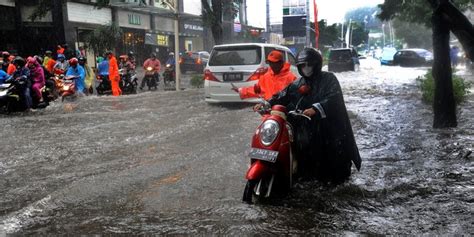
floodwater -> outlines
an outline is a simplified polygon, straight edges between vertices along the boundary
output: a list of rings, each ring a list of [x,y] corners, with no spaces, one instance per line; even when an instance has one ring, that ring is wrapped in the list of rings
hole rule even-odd
[[[203,89],[192,89],[179,92],[149,92],[117,98],[92,96],[65,103],[56,102],[44,110],[26,114],[0,115],[2,129],[0,133],[0,234],[145,234],[163,234],[274,235],[301,234],[374,235],[385,234],[420,235],[473,234],[474,169],[472,152],[474,148],[474,98],[472,94],[458,109],[458,127],[450,129],[432,129],[432,107],[421,102],[415,78],[425,73],[428,68],[381,67],[375,60],[361,60],[361,71],[336,74],[340,81],[363,162],[361,171],[355,171],[350,181],[337,187],[325,187],[316,182],[301,182],[288,196],[276,198],[266,204],[248,205],[241,202],[242,193],[245,183],[244,175],[248,166],[247,154],[252,133],[260,120],[258,115],[251,111],[251,105],[209,105],[203,102]],[[465,77],[473,79],[472,74],[466,73]]]

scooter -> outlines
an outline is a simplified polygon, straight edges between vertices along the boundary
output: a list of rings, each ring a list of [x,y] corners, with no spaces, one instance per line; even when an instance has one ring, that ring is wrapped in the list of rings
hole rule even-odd
[[[298,170],[298,159],[293,144],[295,136],[293,126],[288,122],[288,118],[293,121],[300,119],[311,120],[311,118],[303,114],[301,110],[296,109],[288,112],[286,107],[281,105],[274,105],[270,110],[270,105],[266,101],[262,99],[264,105],[261,110],[257,111],[262,117],[262,122],[257,128],[252,138],[251,149],[248,155],[250,158],[250,167],[246,174],[247,181],[243,195],[243,201],[250,204],[261,201],[272,196],[272,194],[281,191],[285,192],[290,190],[293,186]]]
[[[163,79],[165,87],[170,87],[174,85],[175,81],[175,66],[171,64],[166,64],[165,70],[163,74]]]
[[[147,85],[149,90],[152,90],[154,87],[154,90],[156,90],[159,82],[158,76],[160,75],[158,73],[154,71],[152,67],[147,67],[145,71],[145,75],[143,80],[145,80],[146,84]]]
[[[133,72],[131,73],[125,73],[124,69],[120,69],[119,72],[121,80],[120,83],[120,87],[122,91],[123,94],[136,94],[137,92],[138,83],[138,79],[136,75],[137,74]]]
[[[64,80],[63,85],[60,91],[62,99],[62,103],[68,97],[75,95],[76,89],[74,81],[77,77],[78,76],[68,76],[64,78]]]
[[[98,85],[96,88],[98,95],[111,94],[112,94],[111,85],[111,83],[108,76],[106,75],[98,75],[97,74],[96,79]]]

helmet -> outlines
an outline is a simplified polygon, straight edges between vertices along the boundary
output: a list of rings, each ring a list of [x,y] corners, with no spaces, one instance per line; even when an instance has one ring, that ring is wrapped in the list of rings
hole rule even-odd
[[[170,52],[169,55],[170,56],[174,56],[174,52]]]
[[[24,60],[22,57],[18,56],[13,60],[13,64],[17,67],[24,67],[26,64],[25,58]]]
[[[82,56],[78,57],[77,59],[80,65],[81,63],[81,65],[84,64],[86,62],[86,58]]]
[[[65,59],[65,55],[63,54],[58,54],[57,57],[57,59]]]
[[[42,65],[43,63],[43,58],[41,56],[35,55],[34,57],[38,63],[38,64]]]
[[[30,56],[30,57],[27,58],[27,63],[30,67],[30,65],[35,65],[36,63],[36,59],[35,58]]]
[[[156,58],[156,52],[155,54],[154,52],[150,54],[150,57],[152,57]]]
[[[128,58],[128,56],[126,55],[121,55],[120,54],[119,59],[123,60],[127,60]]]
[[[5,59],[5,57],[9,57],[10,55],[10,53],[6,51],[4,51],[3,53],[2,51],[2,55]]]
[[[302,70],[304,66],[312,67],[312,75],[319,74],[321,71],[323,59],[321,53],[317,49],[307,47],[309,48],[305,48],[297,54],[296,64],[298,68],[298,72],[302,75],[306,77],[304,72]]]
[[[74,57],[75,58],[71,58],[69,61],[69,65],[72,66],[76,66],[78,63],[78,59]]]
[[[45,50],[45,55],[52,55],[52,51],[48,50],[46,52]]]
[[[133,51],[129,51],[128,54],[129,57],[133,57],[134,56],[134,52]]]

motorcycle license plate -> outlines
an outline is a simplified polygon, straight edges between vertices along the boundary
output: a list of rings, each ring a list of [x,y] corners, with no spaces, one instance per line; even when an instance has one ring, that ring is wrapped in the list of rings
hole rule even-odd
[[[224,73],[223,76],[223,80],[226,81],[242,81],[243,79],[243,74],[241,73]]]
[[[250,158],[255,159],[266,161],[273,163],[275,163],[279,152],[277,151],[268,150],[256,148],[251,148],[249,155]]]

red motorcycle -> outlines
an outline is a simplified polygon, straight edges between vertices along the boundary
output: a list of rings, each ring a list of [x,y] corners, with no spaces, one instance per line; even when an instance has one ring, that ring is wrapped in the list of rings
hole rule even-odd
[[[262,122],[257,128],[252,140],[251,149],[249,154],[250,160],[250,167],[247,172],[246,179],[248,180],[243,193],[243,201],[250,204],[260,201],[271,196],[273,191],[287,191],[292,188],[297,171],[298,161],[292,148],[292,144],[294,140],[293,126],[287,120],[288,116],[292,116],[312,120],[297,110],[288,112],[285,106],[279,105],[274,105],[270,110],[268,102],[264,101],[265,104],[262,109],[258,111],[262,116]]]
[[[77,76],[68,76],[63,79],[62,87],[60,90],[61,95],[62,97],[62,101],[64,101],[66,97],[72,96],[75,95],[76,87],[75,89],[75,84],[74,80],[79,77]]]

